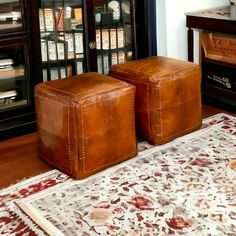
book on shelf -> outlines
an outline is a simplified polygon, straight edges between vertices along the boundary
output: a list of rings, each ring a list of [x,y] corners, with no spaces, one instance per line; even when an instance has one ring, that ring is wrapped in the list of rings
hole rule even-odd
[[[13,65],[14,61],[12,59],[8,58],[6,59],[0,59],[0,71],[5,70],[13,69]]]
[[[18,67],[14,67],[10,69],[4,70],[0,70],[0,80],[2,80],[12,78],[21,77],[25,75],[25,73],[24,66],[20,66]]]
[[[0,99],[5,99],[10,98],[14,99],[17,95],[18,94],[16,90],[10,90],[8,91],[0,91]]]

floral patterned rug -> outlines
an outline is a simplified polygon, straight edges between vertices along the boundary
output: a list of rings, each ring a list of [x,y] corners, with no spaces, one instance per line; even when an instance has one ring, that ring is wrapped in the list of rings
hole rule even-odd
[[[58,171],[54,170],[28,180],[0,191],[0,235],[127,235],[175,235],[236,236],[236,118],[225,114],[220,114],[204,120],[202,129],[177,139],[165,145],[153,147],[144,142],[139,143],[139,155],[135,158],[101,172],[82,181],[75,181]]]

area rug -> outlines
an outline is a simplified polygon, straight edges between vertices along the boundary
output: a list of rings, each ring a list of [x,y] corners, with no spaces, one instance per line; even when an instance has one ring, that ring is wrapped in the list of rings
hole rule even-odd
[[[224,114],[220,114],[209,119],[205,120],[202,129],[177,139],[165,145],[155,147],[140,145],[141,150],[137,157],[114,167],[110,168],[82,181],[74,181],[65,177],[65,181],[59,183],[53,182],[52,186],[26,197],[21,197],[14,201],[10,200],[10,204],[6,204],[9,209],[13,209],[18,217],[24,219],[24,224],[31,229],[32,233],[27,235],[71,235],[175,235],[236,236],[236,118]],[[24,211],[16,210],[17,206]],[[25,213],[30,217],[26,217]]]

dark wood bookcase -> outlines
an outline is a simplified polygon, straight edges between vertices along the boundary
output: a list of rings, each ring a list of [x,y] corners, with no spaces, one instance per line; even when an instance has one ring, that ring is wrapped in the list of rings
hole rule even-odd
[[[33,60],[32,56],[30,52],[31,48],[31,41],[29,27],[29,22],[27,6],[27,2],[23,0],[5,0],[0,2],[0,140],[15,136],[16,136],[25,132],[29,132],[35,129],[32,124],[35,119],[33,97],[33,88],[36,82],[33,78],[34,74],[31,67]]]
[[[4,0],[4,3],[0,3],[0,113],[0,140],[2,140],[31,132],[36,130],[34,103],[34,86],[39,83],[62,78],[90,71],[108,74],[110,66],[126,61],[156,55],[155,10],[155,0],[146,1],[142,0],[39,0]]]

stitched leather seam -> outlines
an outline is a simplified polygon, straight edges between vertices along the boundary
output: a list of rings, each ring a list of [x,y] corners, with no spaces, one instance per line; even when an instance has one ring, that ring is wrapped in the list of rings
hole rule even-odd
[[[64,105],[67,105],[65,103],[61,103],[52,99],[48,98],[38,94],[36,94],[36,97],[39,97],[49,101],[52,102],[62,105],[66,106]],[[57,99],[57,98],[55,95],[54,97]]]
[[[85,148],[84,135],[85,137],[84,130],[84,117],[83,110],[86,106],[94,104],[98,102],[105,101],[114,100],[110,98],[103,98],[105,99],[101,99],[98,101],[93,102],[85,104],[86,105],[81,105],[81,116],[82,140],[82,155],[83,157],[79,159],[82,161],[83,168],[83,172],[84,174],[89,173],[91,173],[97,170],[110,165],[118,162],[129,157],[130,156],[135,154],[136,153],[135,149],[133,153],[119,159],[108,163],[106,165],[100,166],[98,168],[88,171],[86,171],[85,164],[85,158],[86,160],[85,153]],[[127,95],[130,93],[132,93],[133,96],[133,89],[132,91],[128,91],[120,93],[116,96],[112,97],[114,98],[119,97],[123,95]],[[134,137],[133,141],[134,139],[134,143],[135,141],[135,137]],[[135,129],[134,127],[133,125],[133,129]],[[134,113],[134,111],[132,112]],[[133,115],[134,118],[134,114]],[[134,119],[133,117],[132,119]],[[132,130],[132,127],[131,128]]]
[[[113,76],[123,78],[129,73],[129,74],[133,74],[136,76],[148,77],[151,78],[158,77],[158,81],[162,81],[163,78],[167,78],[169,81],[169,76],[170,78],[173,74],[178,73],[189,72],[190,75],[195,74],[200,72],[200,68],[198,65],[191,63],[186,62],[188,63],[188,66],[187,66],[181,70],[174,72],[168,73],[170,74],[159,75],[158,73],[148,74],[145,72],[139,71],[135,72],[133,69],[125,68],[126,72],[124,72],[117,70],[114,68],[111,72],[111,76]],[[165,64],[166,64],[172,67],[176,66],[176,69],[179,69],[178,65],[174,65],[171,63],[166,62]],[[124,76],[119,76],[121,74]],[[157,82],[156,80],[155,82]]]
[[[124,79],[122,76],[116,75],[115,74],[116,78],[120,78],[121,80],[125,80],[126,82],[126,80],[134,83],[138,83],[144,85],[146,85],[147,89],[147,116],[148,134],[150,141],[152,138],[151,130],[150,115],[149,109],[150,105],[150,96],[149,87],[149,83],[143,82],[138,81],[127,78]]]
[[[120,84],[119,82],[120,86],[114,87],[114,85],[117,85],[115,84],[114,83],[112,88],[112,84],[110,90],[107,90],[110,88],[104,88],[104,91],[101,87],[98,91],[98,89],[93,89],[83,90],[82,92],[76,93],[71,93],[67,91],[58,89],[48,86],[44,84],[41,84],[41,86],[47,88],[49,90],[53,91],[57,91],[67,94],[71,95],[75,97],[81,95],[87,94],[87,93],[95,91],[96,92],[102,93],[103,92],[111,91],[115,89],[119,89],[124,87],[124,84]],[[103,91],[100,91],[101,90]]]
[[[71,107],[67,106],[67,141],[68,151],[69,163],[70,173],[72,174],[71,156],[71,151],[70,136],[70,130],[69,132],[70,126],[70,108]],[[49,101],[65,106],[65,104],[64,103],[60,103],[56,101],[52,100],[48,98],[46,98],[40,95],[36,94],[36,96]],[[54,165],[56,166],[55,163]]]
[[[84,136],[85,138],[84,125],[84,116],[83,109],[85,105],[81,105],[80,107],[81,119],[81,126],[82,142],[82,158],[79,159],[82,159],[83,171],[84,174],[85,172],[85,160],[84,162],[85,156],[85,140]]]
[[[67,110],[68,117],[67,120],[67,132],[68,136],[67,134],[68,139],[67,142],[68,146],[68,150],[69,164],[70,172],[72,175],[72,171],[71,156],[71,147],[70,132],[70,108],[68,105]]]
[[[160,112],[159,113],[159,117],[160,121],[159,119],[160,125],[160,135],[162,138],[163,133],[162,118],[163,114],[162,113],[162,102],[161,87],[161,82],[159,85],[159,106]]]
[[[151,130],[150,115],[150,109],[149,111],[150,105],[150,95],[149,88],[148,84],[146,84],[147,88],[147,114],[148,126],[149,140],[153,139],[152,138]]]
[[[74,133],[74,137],[75,141],[74,143],[75,147],[75,151],[76,155],[75,153],[76,157],[75,155],[76,160],[75,161],[77,166],[77,170],[75,170],[79,172],[78,161],[77,156],[79,155],[78,150],[78,146],[77,137],[78,139],[77,131],[77,127],[76,129],[77,125],[76,123],[77,119],[77,116],[75,114],[75,105],[73,102],[73,106],[74,110],[73,108],[74,116],[73,114],[74,120],[73,118]]]
[[[136,139],[135,124],[135,92],[136,91],[132,90],[132,125],[131,129],[133,130],[133,145],[135,148],[136,143]]]

